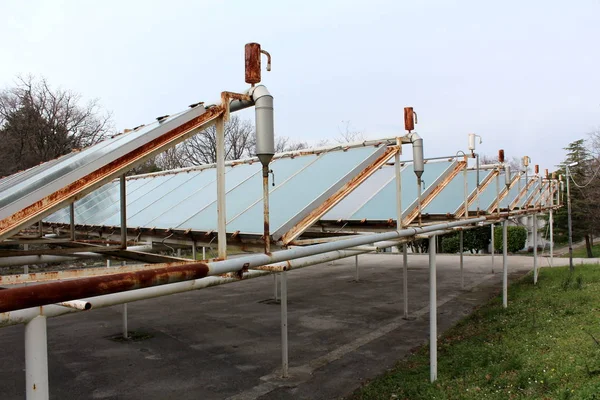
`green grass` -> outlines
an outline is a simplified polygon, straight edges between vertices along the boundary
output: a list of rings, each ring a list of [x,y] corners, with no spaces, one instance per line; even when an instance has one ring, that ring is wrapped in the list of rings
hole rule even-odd
[[[502,309],[501,298],[497,297],[449,330],[438,342],[438,381],[429,384],[429,346],[423,346],[406,359],[399,362],[395,368],[357,390],[350,399],[569,399],[600,399],[600,342],[600,294],[600,266],[576,266],[575,274],[570,274],[566,268],[541,269],[537,287],[533,285],[531,274],[509,288],[509,309]]]
[[[576,258],[587,258],[587,253],[586,248],[587,247],[583,246],[582,247],[574,248],[573,251],[573,257]],[[600,257],[600,244],[596,244],[592,246],[592,253],[594,257]],[[569,256],[568,251],[567,253],[562,255],[563,258],[568,258]]]

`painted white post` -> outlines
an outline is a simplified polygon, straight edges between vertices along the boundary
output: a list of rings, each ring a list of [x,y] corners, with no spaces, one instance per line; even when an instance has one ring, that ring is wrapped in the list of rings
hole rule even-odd
[[[464,250],[463,241],[464,237],[463,234],[463,230],[461,229],[459,233],[460,245],[459,243],[460,261],[460,271],[461,285],[461,289],[464,289],[464,263],[463,254]]]
[[[436,270],[436,235],[429,237],[429,261],[430,283],[430,310],[429,312],[430,320],[430,381],[433,382],[437,380],[437,293]]]
[[[128,339],[129,335],[128,334],[128,314],[127,303],[124,303],[122,309],[122,319],[123,333],[123,337],[124,339]]]
[[[23,268],[23,272],[24,274],[28,274],[29,272],[29,265],[24,265]],[[25,251],[29,250],[29,244],[25,243],[23,246],[23,248]]]
[[[537,214],[533,214],[532,219],[532,224],[533,244],[533,248],[534,262],[533,260],[534,266],[534,284],[537,284],[538,278],[538,264],[537,243]]]
[[[192,243],[192,259],[195,260],[197,259],[197,248],[196,243],[194,240]]]
[[[46,316],[40,315],[25,324],[25,353],[26,375],[26,396],[27,400],[49,400],[48,364],[47,353],[47,323]]]
[[[404,314],[404,318],[408,320],[408,268],[407,245],[405,242],[403,245],[403,280]]]
[[[508,282],[507,280],[508,268],[507,241],[507,228],[508,220],[504,220],[502,225],[503,231],[503,307],[507,309]]]
[[[285,378],[289,377],[288,368],[288,342],[287,299],[287,272],[283,271],[281,274],[281,340],[282,362],[282,377]]]
[[[224,122],[224,118],[218,118],[216,122],[216,140],[217,144],[216,153],[217,181],[217,211],[218,233],[218,255],[219,259],[223,260],[227,258],[226,227],[226,197],[225,174],[225,153]]]
[[[495,226],[493,223],[491,226],[491,249],[492,255],[491,264],[492,274],[494,274],[495,260],[495,245],[494,230]]]
[[[553,251],[554,247],[553,238],[553,211],[554,210],[550,209],[549,214],[550,235],[550,266],[553,267]]]
[[[206,260],[206,247],[204,246],[202,246],[202,260]]]

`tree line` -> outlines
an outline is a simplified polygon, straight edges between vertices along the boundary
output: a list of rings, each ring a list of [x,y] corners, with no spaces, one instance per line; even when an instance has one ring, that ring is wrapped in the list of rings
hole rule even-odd
[[[81,95],[72,91],[52,87],[46,79],[33,76],[17,77],[15,84],[0,91],[0,177],[9,175],[95,144],[118,133],[115,129],[111,113],[102,108],[96,98],[85,103]],[[207,164],[216,162],[216,127],[212,126],[207,129],[139,166],[129,173],[136,174]],[[255,143],[255,130],[252,122],[234,115],[225,124],[225,160],[243,159],[254,155]],[[296,141],[284,136],[276,136],[275,141],[276,153],[307,148],[308,144],[303,141]],[[364,139],[362,132],[351,129],[349,121],[341,121],[345,124],[339,131],[335,142],[350,142]],[[329,140],[322,140],[316,146],[328,144]]]

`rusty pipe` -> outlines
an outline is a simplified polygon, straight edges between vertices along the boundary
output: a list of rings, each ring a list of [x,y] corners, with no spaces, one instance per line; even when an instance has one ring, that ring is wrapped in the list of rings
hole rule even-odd
[[[71,300],[127,291],[206,277],[210,271],[206,263],[184,263],[162,268],[145,270],[118,274],[47,283],[8,289],[0,291],[0,313],[5,312],[56,303],[66,302]]]

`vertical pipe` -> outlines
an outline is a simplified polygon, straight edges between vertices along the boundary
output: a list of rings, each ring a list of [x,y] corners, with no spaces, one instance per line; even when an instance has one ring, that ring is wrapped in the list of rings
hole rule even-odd
[[[23,269],[23,273],[26,274],[30,273],[29,272],[29,265],[24,265]],[[23,248],[25,251],[29,250],[29,244],[25,243],[23,246]]]
[[[38,234],[41,239],[43,236],[43,222],[40,220],[38,224]]]
[[[500,180],[499,175],[500,177],[499,170],[498,169],[498,173],[496,176],[496,191],[497,197],[496,202],[496,206],[498,217],[500,214]]]
[[[420,228],[422,225],[422,214],[421,216],[422,208],[421,202],[422,192],[422,181],[420,177],[417,177],[418,191],[418,214],[419,218],[418,223]]]
[[[495,262],[495,236],[494,231],[495,225],[493,224],[491,224],[491,252],[492,256],[491,263],[491,270],[492,274],[494,274]]]
[[[121,246],[123,249],[127,249],[127,226],[126,203],[126,180],[124,174],[120,176],[120,200],[121,238]]]
[[[129,338],[128,331],[128,308],[127,303],[124,303],[122,309],[122,320],[123,336],[124,340]],[[121,264],[122,266],[126,266],[126,262],[124,260]]]
[[[266,254],[270,254],[270,232],[269,209],[269,183],[268,179],[269,169],[267,165],[263,165],[262,172],[263,170],[263,206],[264,228],[264,246]]]
[[[459,233],[459,237],[460,245],[459,243],[460,263],[460,271],[461,285],[461,289],[464,289],[464,272],[463,265],[464,267],[463,258],[463,254],[464,250],[463,246],[464,240],[463,230],[461,229]]]
[[[359,280],[359,270],[358,259],[358,255],[355,255],[355,281],[358,282]]]
[[[122,320],[123,336],[124,340],[129,338],[128,333],[128,312],[127,303],[122,304]]]
[[[224,126],[224,122],[223,118],[218,118],[216,122],[216,137],[217,147],[216,151],[217,180],[217,209],[218,231],[218,258],[224,260],[227,256],[226,229],[226,211],[225,166],[225,149]]]
[[[197,259],[197,248],[196,241],[193,241],[192,244],[192,259],[195,260]]]
[[[533,246],[533,255],[534,261],[533,259],[534,269],[534,284],[537,284],[538,276],[538,265],[537,242],[537,214],[533,214],[532,217],[532,224]]]
[[[550,266],[553,267],[553,253],[554,249],[553,236],[553,209],[551,208],[549,212],[549,216],[550,236]]]
[[[181,248],[177,248],[177,257],[179,257],[180,259],[181,255]]]
[[[47,353],[47,323],[45,315],[40,315],[25,324],[25,353],[26,375],[26,398],[29,400],[49,400],[48,364]]]
[[[572,232],[572,220],[571,209],[570,186],[569,182],[570,180],[570,170],[568,166],[566,168],[567,192],[567,200],[568,222],[568,230],[569,252],[569,268],[572,273],[574,271],[573,260],[573,255]]]
[[[74,203],[75,202],[71,203],[69,207],[70,219],[70,239],[71,241],[75,241],[75,218]]]
[[[505,219],[502,224],[503,234],[503,293],[503,308],[507,308],[508,283],[507,279],[508,271],[508,266],[507,243],[507,228],[508,220]]]
[[[403,242],[403,280],[404,314],[404,318],[408,320],[408,269],[407,244]]]
[[[395,168],[396,192],[396,216],[397,220],[396,227],[398,230],[402,229],[402,201],[401,197],[402,187],[402,182],[400,160],[401,144],[401,140],[397,138],[397,146],[399,146],[399,150],[395,154],[395,160],[394,164]]]
[[[429,238],[429,261],[430,283],[430,331],[430,381],[433,382],[437,380],[437,298],[436,265],[436,258],[435,235]]]
[[[288,370],[288,341],[287,300],[287,272],[283,271],[281,274],[281,333],[282,367],[282,377],[285,378],[289,377]]]
[[[205,246],[202,246],[202,260],[206,260],[206,250]]]
[[[468,218],[468,184],[467,167],[468,165],[467,160],[467,156],[465,156],[464,159],[465,163],[465,167],[463,171],[464,185],[464,219]]]

